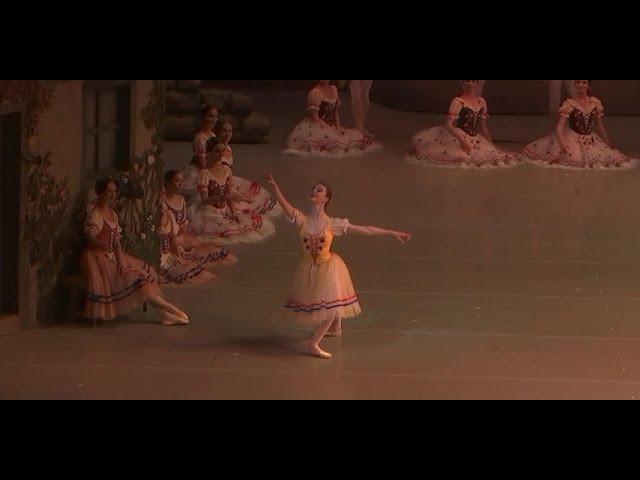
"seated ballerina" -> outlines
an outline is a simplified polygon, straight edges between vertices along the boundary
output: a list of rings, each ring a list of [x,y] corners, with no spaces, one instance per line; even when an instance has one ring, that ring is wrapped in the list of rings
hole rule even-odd
[[[188,208],[189,228],[190,233],[200,242],[204,244],[215,243],[227,244],[238,243],[250,243],[262,241],[275,233],[275,227],[272,221],[262,213],[264,209],[264,200],[260,198],[249,198],[239,191],[230,168],[223,163],[227,147],[221,139],[213,138],[207,142],[207,167],[199,173],[197,181],[199,193],[199,199]]]
[[[251,201],[253,210],[262,216],[270,218],[276,218],[282,215],[282,209],[273,198],[269,192],[264,189],[258,182],[249,180],[233,174],[233,182],[236,190],[247,199]],[[229,171],[233,172],[234,160],[233,151],[230,145],[233,137],[233,127],[229,122],[223,121],[219,121],[215,127],[215,135],[225,146],[225,150],[222,165],[228,167]]]
[[[578,169],[588,168],[593,169],[626,169],[635,168],[638,164],[638,160],[633,159],[612,147],[603,121],[604,109],[602,102],[590,94],[590,80],[575,80],[576,95],[566,100],[560,110],[560,116],[555,133],[526,146],[522,154],[534,164],[539,166]],[[594,125],[600,135],[593,133]]]
[[[511,167],[519,164],[519,158],[516,154],[498,149],[493,143],[488,127],[488,108],[485,100],[476,94],[477,80],[462,80],[463,94],[452,101],[446,125],[433,128],[419,133],[413,137],[406,158],[409,162],[426,166],[456,167],[469,168],[488,168]]]
[[[216,107],[209,105],[204,105],[201,110],[200,119],[200,129],[193,139],[193,156],[190,165],[186,167],[183,173],[183,189],[180,193],[184,196],[189,204],[194,200],[198,194],[196,182],[197,177],[200,171],[206,167],[206,142],[210,139],[216,136],[214,128],[218,121],[219,113]]]
[[[161,199],[162,207],[162,218],[159,229],[161,244],[161,277],[163,282],[175,285],[192,284],[203,284],[215,279],[215,275],[207,270],[216,265],[234,263],[238,260],[224,247],[212,243],[203,245],[188,233],[187,207],[186,200],[179,193],[183,187],[183,177],[181,172],[173,170],[165,173],[165,193]]]
[[[308,96],[307,104],[309,116],[294,128],[288,139],[284,153],[293,155],[337,157],[359,155],[376,151],[381,149],[381,145],[369,136],[356,129],[347,129],[341,126],[339,113],[340,99],[338,89],[327,80],[322,80],[311,91]]]
[[[117,193],[116,183],[108,178],[97,181],[95,188],[97,200],[89,207],[84,229],[86,234],[87,246],[82,255],[82,268],[88,282],[88,293],[84,317],[95,320],[111,320],[130,312],[147,302],[160,312],[160,322],[165,326],[186,325],[190,321],[186,314],[163,298],[159,287],[157,274],[151,266],[124,253],[121,248],[120,239],[121,231],[117,214],[111,208],[116,199]]]

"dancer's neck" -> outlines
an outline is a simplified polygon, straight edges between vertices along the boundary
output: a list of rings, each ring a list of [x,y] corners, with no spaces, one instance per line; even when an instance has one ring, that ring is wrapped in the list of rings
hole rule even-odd
[[[314,220],[319,220],[326,217],[327,216],[325,210],[324,206],[317,204],[313,204],[311,210],[311,212],[309,216]]]

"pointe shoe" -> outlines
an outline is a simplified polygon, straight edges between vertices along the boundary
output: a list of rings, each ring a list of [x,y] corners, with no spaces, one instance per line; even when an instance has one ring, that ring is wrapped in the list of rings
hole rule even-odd
[[[189,324],[189,321],[167,312],[162,315],[161,325],[166,326],[184,326]]]
[[[188,323],[189,323],[189,316],[184,312],[179,309],[176,308],[175,310],[176,310],[175,314],[172,314],[182,319]]]
[[[322,359],[328,360],[333,358],[332,354],[323,350],[318,346],[310,345],[308,349],[308,355],[316,357]]]

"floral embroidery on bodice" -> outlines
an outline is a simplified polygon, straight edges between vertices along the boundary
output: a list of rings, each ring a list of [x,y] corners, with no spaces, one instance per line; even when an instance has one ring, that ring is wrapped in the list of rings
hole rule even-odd
[[[309,255],[315,264],[323,263],[329,260],[331,256],[331,248],[334,236],[329,225],[321,232],[316,234],[309,231],[305,224],[301,231],[301,238],[303,247],[305,254]]]

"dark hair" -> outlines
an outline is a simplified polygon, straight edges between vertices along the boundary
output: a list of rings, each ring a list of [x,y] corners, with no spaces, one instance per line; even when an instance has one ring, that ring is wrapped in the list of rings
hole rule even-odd
[[[101,195],[105,193],[109,185],[109,184],[113,183],[116,187],[117,189],[118,185],[117,183],[113,178],[109,177],[104,177],[96,181],[94,189],[96,195]]]
[[[171,183],[177,174],[182,173],[178,170],[168,170],[164,175],[164,181],[165,185],[167,185]]]
[[[327,207],[330,203],[333,197],[333,191],[331,187],[326,183],[320,182],[319,185],[321,185],[325,187],[326,191],[327,201],[326,205]]]
[[[218,121],[214,127],[214,132],[217,136],[220,133],[224,125],[227,124],[233,128],[232,123],[226,120],[218,120]]]
[[[219,112],[218,108],[211,104],[204,104],[201,109],[200,120],[203,121],[211,111],[215,109],[219,114]]]
[[[208,154],[212,153],[217,145],[226,145],[222,140],[216,137],[213,137],[206,141],[206,153]]]

